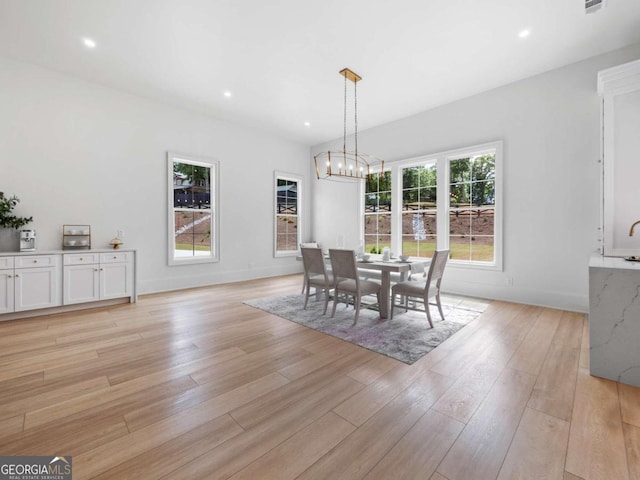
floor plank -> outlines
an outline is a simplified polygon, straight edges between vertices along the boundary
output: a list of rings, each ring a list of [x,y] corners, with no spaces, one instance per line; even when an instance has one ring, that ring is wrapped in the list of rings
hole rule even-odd
[[[245,432],[236,436],[212,450],[192,461],[180,469],[180,474],[185,478],[193,479],[206,478],[211,480],[226,479],[249,465],[312,423],[331,411],[332,408],[361,389],[364,385],[344,376],[337,376],[334,380],[309,395],[305,402],[299,402],[274,414]],[[173,472],[169,472],[159,480],[175,479]]]
[[[405,479],[426,478],[434,473],[438,465],[464,427],[464,424],[437,412],[427,412],[410,430],[368,474],[364,479],[371,480],[390,478],[398,480]]]
[[[230,480],[253,480],[259,478],[276,478],[282,480],[295,479],[311,465],[323,456],[353,431],[355,427],[338,416],[330,412],[325,415],[300,431],[236,474],[232,476]]]
[[[569,423],[538,411],[527,408],[523,416],[513,441],[498,476],[498,480],[508,480],[516,478],[521,480],[556,479],[562,478],[564,472],[565,458],[569,432]]]
[[[622,421],[640,428],[640,411],[637,407],[640,403],[640,387],[636,387],[623,384],[618,384],[618,388],[622,415]]]
[[[627,459],[630,480],[640,480],[640,428],[634,425],[624,423],[623,427],[626,447]]]
[[[452,379],[432,372],[427,372],[343,441],[298,477],[302,480],[324,478],[352,480],[363,478],[424,414],[452,383]]]
[[[532,328],[529,322],[519,321],[512,324],[495,335],[495,339],[487,349],[471,363],[469,367],[434,406],[435,410],[450,416],[462,422],[467,423],[510,361]],[[532,310],[523,308],[513,314],[515,319],[526,318],[532,314]]]
[[[555,331],[562,316],[562,312],[555,310],[544,310],[537,318],[535,323],[509,362],[508,367],[536,375],[540,372],[548,350],[554,337]]]
[[[567,421],[570,421],[573,406],[576,381],[577,377],[584,316],[576,313],[564,312],[541,370],[528,405],[529,407]]]
[[[505,370],[445,457],[437,471],[451,480],[462,480],[472,478],[476,480],[495,479],[501,466],[526,405],[535,381],[534,375],[512,369]]]
[[[586,480],[615,478],[621,480],[629,479],[625,451],[625,444],[616,382],[590,376],[587,370],[579,368],[572,418],[566,464],[565,470]]]
[[[134,432],[116,442],[111,442],[103,445],[79,456],[74,464],[74,473],[81,478],[92,477],[108,469],[111,464],[117,465],[164,443],[222,415],[226,414],[234,408],[283,385],[288,382],[285,378],[278,374],[272,374],[267,377],[185,410],[171,417]]]

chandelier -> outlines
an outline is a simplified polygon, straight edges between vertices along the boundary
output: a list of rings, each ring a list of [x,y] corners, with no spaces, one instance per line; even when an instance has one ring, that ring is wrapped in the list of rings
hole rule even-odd
[[[345,68],[338,73],[344,77],[344,113],[343,146],[342,150],[322,152],[314,156],[316,174],[318,179],[353,180],[365,180],[370,174],[383,173],[384,162],[370,155],[358,151],[357,101],[357,84],[362,78],[350,69]],[[354,138],[354,150],[348,151],[346,147],[347,131],[347,79],[354,83],[354,123],[355,127]]]

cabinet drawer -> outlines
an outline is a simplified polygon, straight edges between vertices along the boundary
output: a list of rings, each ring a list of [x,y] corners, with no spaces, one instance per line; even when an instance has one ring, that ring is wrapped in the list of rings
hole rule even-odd
[[[104,264],[107,263],[121,263],[128,262],[130,258],[130,252],[115,252],[111,253],[102,253],[100,256],[100,263]]]
[[[99,253],[79,253],[77,254],[64,254],[64,265],[74,265],[91,264],[95,264],[99,263]]]
[[[29,255],[27,256],[19,256],[15,257],[15,269],[21,268],[42,267],[49,267],[58,265],[58,255]]]
[[[14,267],[14,257],[0,257],[0,269],[10,269]]]

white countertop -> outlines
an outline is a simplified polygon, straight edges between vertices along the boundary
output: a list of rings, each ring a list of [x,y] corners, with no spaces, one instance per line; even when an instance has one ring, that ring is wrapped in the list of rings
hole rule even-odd
[[[623,269],[628,270],[636,270],[640,271],[640,262],[625,261],[623,257],[607,257],[597,254],[591,256],[589,263],[589,267],[598,268]]]
[[[68,254],[99,253],[125,252],[135,252],[135,249],[129,248],[121,248],[117,249],[109,248],[76,249],[56,250],[40,250],[25,252],[0,252],[0,256],[18,256],[41,255]]]

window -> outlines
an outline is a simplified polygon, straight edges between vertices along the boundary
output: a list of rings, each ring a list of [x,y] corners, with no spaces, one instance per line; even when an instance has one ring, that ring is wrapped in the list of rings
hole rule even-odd
[[[301,241],[301,226],[300,215],[302,203],[301,200],[302,177],[295,175],[275,172],[275,200],[274,204],[275,214],[275,256],[283,256],[296,255],[299,251],[299,245]]]
[[[379,252],[383,246],[390,246],[392,252],[421,257],[430,257],[435,249],[450,249],[452,264],[494,269],[502,269],[501,236],[501,166],[502,142],[495,142],[482,145],[394,163],[389,171],[379,176],[373,175],[366,181],[363,189],[364,199],[363,218],[365,223],[362,232],[366,252]]]
[[[373,174],[368,177],[365,182],[364,201],[364,248],[366,252],[377,253],[381,253],[383,246],[391,247],[391,216],[392,194],[391,181],[392,177],[390,171],[386,171],[380,174]]]
[[[449,191],[449,244],[451,252],[450,259],[477,262],[494,262],[495,256],[495,153],[489,152],[484,154],[463,158],[449,159],[450,180]]]
[[[435,249],[437,241],[437,166],[434,162],[426,165],[412,166],[402,169],[402,254],[423,257],[430,257]]]
[[[217,161],[169,153],[168,158],[169,235],[169,265],[174,265],[213,262],[218,260],[217,183],[218,178]]]

